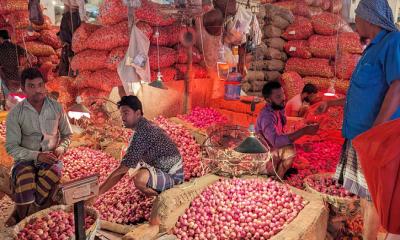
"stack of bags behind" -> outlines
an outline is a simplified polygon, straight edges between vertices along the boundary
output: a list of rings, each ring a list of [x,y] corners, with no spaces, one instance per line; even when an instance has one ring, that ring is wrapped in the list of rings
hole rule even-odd
[[[302,91],[292,86],[302,87],[302,84],[294,82],[303,77],[304,83],[315,83],[320,90],[325,90],[329,87],[331,82],[336,81],[335,86],[336,91],[340,93],[346,93],[349,84],[349,80],[363,50],[358,34],[352,31],[350,27],[340,15],[342,5],[341,1],[333,0],[322,1],[320,0],[306,0],[302,1],[288,1],[273,3],[292,11],[295,16],[295,20],[285,31],[282,36],[287,42],[283,48],[289,56],[285,69],[286,74],[283,82],[288,99]]]
[[[82,89],[80,95],[84,98],[95,93],[100,96],[109,93],[112,88],[121,84],[117,71],[117,67],[124,57],[129,45],[128,11],[122,0],[105,0],[100,6],[99,21],[101,25],[86,24],[82,24],[74,34],[72,48],[76,54],[70,63],[73,70],[79,70],[79,74],[73,84],[77,89]],[[151,80],[155,80],[157,74],[158,66],[157,40],[153,34],[158,30],[159,34],[159,42],[160,70],[163,76],[163,81],[169,81],[181,79],[186,72],[186,66],[187,58],[185,50],[179,43],[179,33],[186,28],[178,24],[176,19],[161,12],[154,3],[143,1],[141,7],[136,9],[135,16],[137,21],[137,27],[149,38],[150,42],[149,58],[151,71]],[[193,69],[195,78],[203,78],[207,77],[206,69],[197,64],[203,59],[200,52],[195,48],[193,48]]]
[[[28,7],[28,1],[24,0],[0,0],[0,29],[4,29],[8,30],[12,41],[28,51],[28,52],[36,57],[38,61],[32,64],[37,65],[45,76],[47,72],[58,64],[60,59],[62,46],[56,34],[59,31],[57,27],[52,26],[50,19],[46,16],[44,16],[45,23],[40,26],[32,24],[34,31],[29,33],[27,30],[30,25]],[[26,59],[22,58],[20,64],[22,66],[27,66]]]
[[[253,59],[249,66],[249,70],[244,80],[242,87],[245,92],[249,95],[262,96],[261,92],[264,85],[269,81],[275,81],[279,80],[284,69],[287,59],[287,55],[284,50],[285,40],[281,38],[282,34],[289,25],[294,22],[294,16],[289,10],[269,4],[261,5],[259,14],[258,12],[258,17],[263,24],[262,28],[264,33],[263,39],[263,43],[257,47],[253,55]]]

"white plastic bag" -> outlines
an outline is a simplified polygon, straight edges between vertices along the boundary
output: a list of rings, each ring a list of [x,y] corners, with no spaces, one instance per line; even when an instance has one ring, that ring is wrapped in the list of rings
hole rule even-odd
[[[145,82],[147,83],[151,81],[150,68],[148,53],[150,45],[150,41],[144,33],[134,25],[132,28],[128,50],[123,61],[119,64],[118,69],[118,73],[124,87],[126,93],[131,93],[134,91],[133,87],[138,85],[133,83],[140,83]]]
[[[248,9],[244,8],[243,6],[239,6],[239,7],[235,16],[233,20],[227,24],[227,35],[224,42],[235,45],[240,45],[246,42],[246,35],[250,33],[251,25],[253,17],[253,13]]]

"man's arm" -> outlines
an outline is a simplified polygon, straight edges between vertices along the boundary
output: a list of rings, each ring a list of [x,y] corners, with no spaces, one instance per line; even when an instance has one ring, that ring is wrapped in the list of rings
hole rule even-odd
[[[264,114],[260,120],[261,122],[261,130],[264,137],[273,148],[280,148],[287,145],[290,145],[292,142],[287,135],[281,135],[277,133],[276,128],[276,124],[274,117],[272,113],[267,113],[265,116]]]
[[[374,123],[374,126],[384,123],[390,120],[391,116],[395,113],[400,106],[400,80],[396,80],[394,81],[393,81],[388,90],[384,99],[384,101],[381,108],[379,113]]]
[[[327,101],[321,102],[318,107],[316,111],[316,114],[321,114],[326,112],[330,107],[339,106],[344,106],[346,102],[346,98],[340,98],[342,99],[338,99]]]
[[[106,180],[100,187],[99,191],[99,195],[101,195],[105,193],[118,183],[124,175],[128,172],[129,168],[123,165],[123,164],[119,164],[121,165],[111,173]]]
[[[23,147],[21,147],[22,135],[22,131],[20,126],[18,122],[17,111],[11,111],[8,115],[6,123],[6,141],[5,145],[7,153],[13,157],[15,161],[36,161],[40,152],[31,150]]]
[[[62,109],[58,128],[60,133],[60,142],[59,147],[64,147],[62,148],[67,149],[69,146],[71,142],[71,137],[73,133],[72,130],[72,128],[68,119],[68,117],[64,110]]]
[[[292,133],[288,135],[288,139],[289,138],[291,142],[294,142],[300,138],[306,135],[315,135],[319,129],[319,125],[309,125]]]

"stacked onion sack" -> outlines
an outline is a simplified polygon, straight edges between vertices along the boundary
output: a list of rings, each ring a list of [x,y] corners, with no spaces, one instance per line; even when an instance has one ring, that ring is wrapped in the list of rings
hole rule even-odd
[[[253,59],[249,66],[249,70],[243,82],[242,89],[249,95],[262,96],[261,92],[264,85],[269,81],[275,81],[279,80],[284,69],[287,59],[287,55],[284,50],[285,40],[281,38],[282,34],[289,25],[294,22],[294,16],[289,10],[269,4],[260,6],[258,18],[262,24],[262,28],[264,33],[263,42],[260,46],[258,46],[253,54]]]
[[[351,28],[340,15],[342,7],[342,2],[338,0],[321,1],[319,0],[307,0],[303,1],[289,1],[274,3],[274,5],[283,7],[292,11],[295,16],[295,20],[284,32],[282,36],[287,42],[283,48],[289,56],[285,69],[285,74],[281,77],[285,87],[286,95],[289,99],[300,92],[305,83],[314,83],[319,89],[324,91],[329,88],[331,83],[336,80],[335,86],[336,92],[345,94],[349,85],[349,80],[363,50],[358,34],[353,32]]]
[[[99,22],[102,25],[82,24],[74,34],[73,44],[72,48],[76,54],[71,63],[71,67],[75,70],[79,70],[79,75],[74,82],[75,88],[83,89],[83,95],[95,92],[99,95],[106,95],[112,88],[121,84],[117,71],[117,66],[123,59],[128,48],[129,43],[128,16],[127,8],[121,0],[105,0],[100,6]],[[137,26],[149,39],[151,44],[149,52],[149,56],[152,80],[156,79],[158,68],[157,40],[154,33],[159,32],[159,46],[160,66],[164,81],[169,81],[182,79],[186,71],[186,65],[187,59],[185,49],[179,45],[179,33],[186,28],[178,24],[176,19],[161,12],[154,3],[143,1],[141,7],[136,9],[135,16],[138,21]],[[203,78],[207,75],[205,70],[199,64],[202,58],[198,50],[193,48],[193,67],[195,78]]]
[[[0,29],[7,29],[13,42],[24,48],[31,54],[36,57],[38,61],[32,63],[40,67],[40,69],[46,77],[47,72],[58,64],[61,53],[62,46],[56,34],[58,30],[57,27],[52,26],[50,19],[46,16],[44,16],[44,24],[40,26],[33,24],[32,25],[34,32],[28,32],[27,29],[30,25],[28,7],[28,1],[20,0],[0,0]],[[20,65],[22,67],[28,66],[25,58],[21,58]]]

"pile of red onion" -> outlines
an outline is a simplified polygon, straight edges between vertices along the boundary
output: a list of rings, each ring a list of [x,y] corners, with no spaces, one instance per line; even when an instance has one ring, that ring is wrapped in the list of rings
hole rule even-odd
[[[204,175],[201,169],[200,146],[196,142],[192,135],[187,129],[180,125],[175,124],[165,118],[161,116],[154,120],[160,127],[166,131],[169,136],[176,144],[182,156],[183,160],[183,164],[185,176],[185,180],[188,180],[193,177],[198,177]]]
[[[212,108],[207,108],[195,107],[192,111],[191,113],[184,115],[179,115],[178,117],[188,122],[192,123],[195,127],[203,129],[205,129],[215,124],[217,125],[219,124],[223,124],[227,123],[227,118],[221,114],[221,113],[216,110]]]
[[[183,240],[192,239],[268,239],[280,232],[284,226],[292,221],[304,207],[306,203],[302,197],[291,192],[288,187],[281,185],[274,181],[269,179],[226,179],[218,182],[208,187],[191,203],[191,207],[180,217],[173,231],[178,238]]]
[[[7,122],[4,121],[0,122],[0,141],[3,141],[4,143],[6,136],[6,123]]]
[[[304,190],[303,182],[305,177],[315,174],[319,173],[334,172],[338,163],[341,151],[341,145],[335,142],[329,141],[324,141],[322,142],[314,142],[308,147],[311,149],[305,149],[305,147],[297,147],[297,158],[294,162],[293,166],[298,169],[299,173],[295,175],[291,175],[288,179],[288,183],[293,186]],[[308,162],[303,166],[302,159],[304,159]]]
[[[105,220],[121,224],[135,224],[143,222],[149,219],[150,214],[154,198],[145,197],[145,195],[135,188],[134,184],[133,179],[128,176],[124,176],[113,188],[104,194],[98,197],[93,207],[99,211],[102,220]]]
[[[100,182],[103,182],[113,170],[119,166],[119,161],[118,161],[109,155],[103,152],[98,150],[94,150],[86,147],[79,147],[77,148],[69,149],[62,159],[64,167],[62,174],[72,180],[91,175],[99,172],[100,178]]]
[[[29,222],[18,234],[16,239],[21,240],[67,240],[71,238],[74,234],[74,218],[73,213],[67,212],[60,210],[50,212],[48,215],[40,218],[32,218]],[[85,229],[89,229],[93,225],[95,221],[90,215],[85,218]]]
[[[308,178],[307,183],[310,187],[319,192],[334,196],[352,198],[356,196],[345,189],[344,189],[342,185],[337,182],[337,180],[330,177],[323,178],[315,177],[312,177]]]

